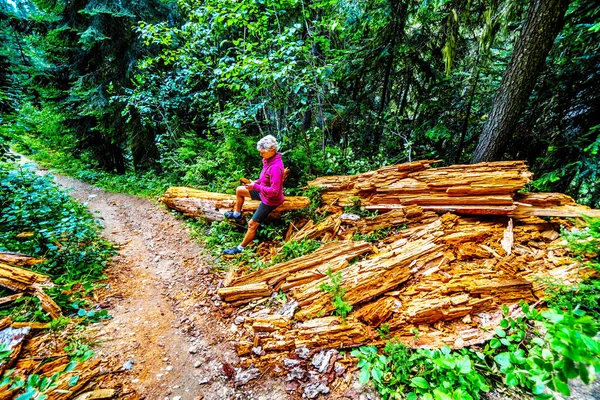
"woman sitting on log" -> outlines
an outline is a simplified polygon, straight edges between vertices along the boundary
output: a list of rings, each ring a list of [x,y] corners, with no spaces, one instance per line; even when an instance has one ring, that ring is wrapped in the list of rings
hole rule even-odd
[[[246,184],[242,186],[238,186],[236,190],[236,202],[234,211],[228,211],[224,213],[224,217],[240,221],[242,218],[242,208],[246,197],[256,200],[260,200],[261,203],[249,222],[247,231],[241,244],[233,248],[224,250],[223,254],[230,255],[241,253],[250,242],[255,238],[256,232],[259,226],[273,210],[284,202],[283,188],[284,170],[284,166],[281,158],[281,154],[277,152],[279,146],[275,137],[269,135],[264,137],[257,142],[257,149],[263,159],[263,167],[259,179]]]

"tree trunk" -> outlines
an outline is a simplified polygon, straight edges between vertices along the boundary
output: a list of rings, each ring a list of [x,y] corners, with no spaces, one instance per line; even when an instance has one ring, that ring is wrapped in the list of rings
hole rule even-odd
[[[532,0],[519,38],[516,45],[497,94],[488,119],[484,127],[471,161],[473,163],[498,160],[502,157],[505,146],[508,141],[533,89],[537,78],[543,66],[546,57],[552,46],[554,40],[564,24],[564,16],[570,0]]]

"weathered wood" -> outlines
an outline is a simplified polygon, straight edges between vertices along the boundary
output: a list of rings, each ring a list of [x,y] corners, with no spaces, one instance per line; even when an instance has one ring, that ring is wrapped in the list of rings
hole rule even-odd
[[[220,288],[217,293],[220,297],[229,302],[268,296],[273,292],[270,286],[263,282],[259,283],[254,283],[243,285]]]
[[[440,168],[430,168],[431,161],[423,161],[383,168],[351,177],[325,177],[309,182],[309,186],[323,188],[322,201],[331,205],[344,207],[353,206],[357,198],[361,205],[369,209],[392,210],[401,205],[418,204],[427,210],[444,211],[452,210],[465,214],[507,214],[515,209],[513,202],[513,194],[529,182],[531,175],[523,161],[516,161],[485,163],[470,165],[456,165]]]
[[[215,193],[184,187],[171,187],[161,196],[161,201],[166,205],[171,208],[184,213],[187,216],[204,218],[211,221],[220,221],[225,219],[224,212],[233,210],[236,200],[236,196],[234,195]],[[288,196],[282,205],[273,211],[270,216],[277,217],[281,212],[285,211],[302,209],[307,208],[311,201],[306,197],[292,196]],[[244,201],[243,212],[254,212],[258,207],[261,201],[256,201],[248,199]]]
[[[358,256],[371,251],[373,247],[368,243],[364,242],[346,241],[340,241],[326,243],[314,252],[305,256],[301,257],[260,270],[240,277],[233,280],[231,284],[233,286],[247,285],[252,283],[265,282],[274,285],[283,280],[289,275],[296,272],[309,269],[314,268],[331,263],[336,265],[336,259],[348,261]]]
[[[25,294],[21,293],[17,293],[12,295],[3,297],[4,298],[0,298],[0,309],[3,309],[9,307],[16,300],[20,298]],[[2,329],[1,326],[0,329]]]
[[[107,399],[111,399],[115,396],[116,392],[114,389],[95,389],[97,390],[90,391],[77,396],[74,400],[94,400]]]
[[[0,262],[0,285],[4,286],[12,290],[18,291],[22,291],[24,286],[25,288],[35,283],[42,283],[51,280],[48,276],[37,273],[17,267],[16,267]],[[15,286],[14,290],[11,286]]]
[[[512,218],[522,219],[534,216],[537,217],[551,217],[574,218],[584,215],[589,217],[600,218],[600,210],[592,209],[586,206],[577,204],[571,197],[560,193],[532,193],[528,194],[518,194],[515,198],[516,209],[509,214]]]
[[[343,279],[340,286],[347,289],[345,299],[350,306],[369,300],[394,288],[411,277],[414,272],[413,267],[424,262],[428,262],[430,256],[440,250],[441,246],[434,243],[432,239],[425,240],[421,239],[410,242],[404,239],[400,239],[391,245],[391,250],[379,254],[370,259],[358,262],[348,266],[341,271]],[[300,303],[301,309],[295,316],[299,321],[330,313],[334,308],[330,295],[321,289],[322,284],[329,283],[329,278],[325,277],[318,280],[296,288],[290,292],[291,296]]]
[[[336,235],[341,223],[340,217],[342,213],[337,213],[329,216],[322,221],[315,225],[312,220],[306,224],[298,231],[292,234],[289,240],[294,241],[299,241],[309,239],[318,239],[323,237],[327,232],[331,238]]]
[[[32,287],[34,295],[40,300],[42,309],[49,314],[51,318],[54,319],[62,316],[62,312],[59,306],[38,286],[34,285]]]
[[[22,254],[18,253],[8,252],[4,252],[0,251],[0,262],[17,266],[29,266],[29,267],[34,265],[46,261],[42,258],[36,258]]]

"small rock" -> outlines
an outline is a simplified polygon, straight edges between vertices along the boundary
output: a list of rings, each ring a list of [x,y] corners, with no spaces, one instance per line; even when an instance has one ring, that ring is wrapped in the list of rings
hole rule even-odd
[[[287,368],[291,368],[299,365],[301,361],[287,358],[286,357],[283,361],[285,367]]]
[[[131,370],[133,365],[134,360],[131,360],[127,361],[123,364],[122,369],[127,370]]]
[[[192,345],[188,350],[188,352],[192,354],[196,354],[198,351],[199,350],[197,345]]]
[[[295,391],[297,390],[299,386],[298,382],[294,381],[290,381],[285,384],[285,387],[286,391]]]
[[[243,316],[236,316],[234,320],[234,324],[239,325],[244,323],[245,319]]]
[[[307,359],[310,353],[310,351],[308,348],[304,347],[298,347],[300,348],[296,348],[295,352],[297,356],[303,359]]]
[[[262,346],[252,347],[252,353],[253,353],[258,356],[262,356],[265,355],[265,351],[263,350]]]
[[[252,367],[248,369],[247,370],[238,372],[235,377],[235,383],[237,386],[244,385],[250,381],[255,379],[259,377],[261,372],[257,369],[259,368]]]
[[[299,367],[294,367],[286,376],[286,381],[291,381],[295,379],[300,380],[304,378],[306,372],[301,368]]]
[[[200,361],[196,361],[194,364],[194,368],[199,368],[202,364],[202,362]]]
[[[326,394],[330,392],[329,388],[325,383],[321,382],[313,382],[315,383],[308,384],[305,388],[304,392],[302,396],[304,398],[313,399],[317,398],[320,394]]]
[[[167,372],[168,371],[172,371],[173,370],[173,366],[170,365],[166,367]]]
[[[174,396],[172,400],[180,400],[183,398],[180,396]]]
[[[336,376],[341,377],[339,376],[343,375],[346,370],[346,368],[341,364],[337,362],[334,365],[334,369]]]
[[[198,381],[200,382],[197,382],[201,385],[208,384],[210,381],[210,379],[206,378],[204,378]]]
[[[320,373],[325,373],[329,366],[332,356],[338,352],[335,350],[330,350],[326,352],[323,350],[313,357],[312,364]]]
[[[298,302],[294,300],[285,304],[277,313],[277,314],[291,318],[293,318],[294,314],[296,310],[299,306]]]

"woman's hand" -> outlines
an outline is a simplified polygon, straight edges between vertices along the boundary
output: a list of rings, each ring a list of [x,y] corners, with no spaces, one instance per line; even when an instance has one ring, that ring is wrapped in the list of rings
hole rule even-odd
[[[250,182],[244,185],[246,189],[250,190],[254,190],[254,181],[250,181]]]

